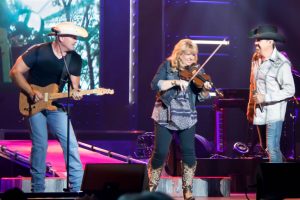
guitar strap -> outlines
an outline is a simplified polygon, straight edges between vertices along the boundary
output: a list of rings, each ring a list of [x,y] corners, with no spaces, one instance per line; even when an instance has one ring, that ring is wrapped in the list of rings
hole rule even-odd
[[[65,66],[64,66],[62,71],[60,81],[59,88],[59,92],[61,92],[62,91],[67,80],[66,81],[67,75],[67,71]],[[67,53],[66,58],[66,62],[68,68],[71,60],[72,54],[73,53]]]
[[[64,66],[62,71],[60,81],[59,88],[59,92],[62,92],[65,84],[67,80],[66,81],[67,77],[67,71],[65,66]],[[56,100],[52,102],[52,105],[56,106],[58,109],[63,111],[66,112],[66,109],[63,103],[59,102],[59,100]],[[66,62],[68,68],[71,60],[72,54],[73,53],[67,53],[66,58]]]

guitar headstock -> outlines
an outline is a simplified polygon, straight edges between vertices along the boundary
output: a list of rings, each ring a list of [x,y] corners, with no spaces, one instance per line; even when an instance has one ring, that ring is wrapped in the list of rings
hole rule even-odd
[[[94,94],[99,95],[110,94],[114,94],[114,90],[112,89],[100,88],[96,88],[98,89],[94,89]]]

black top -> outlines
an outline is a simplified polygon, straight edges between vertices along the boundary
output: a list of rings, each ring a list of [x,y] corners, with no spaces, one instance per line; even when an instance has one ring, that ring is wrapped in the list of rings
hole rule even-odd
[[[28,75],[28,83],[33,84],[43,87],[53,83],[60,85],[61,75],[64,68],[64,63],[63,58],[59,59],[55,56],[52,48],[51,43],[44,43],[35,45],[28,49],[22,56],[25,63],[30,69]],[[71,55],[71,59],[69,65],[69,70],[70,74],[76,76],[80,76],[82,64],[82,60],[80,56],[75,51],[71,51],[67,53]]]

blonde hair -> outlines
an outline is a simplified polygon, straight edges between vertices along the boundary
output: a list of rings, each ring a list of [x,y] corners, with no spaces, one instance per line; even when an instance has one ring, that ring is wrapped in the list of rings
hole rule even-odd
[[[171,62],[171,65],[174,70],[177,70],[182,68],[181,63],[179,59],[180,56],[185,53],[191,53],[195,55],[195,63],[197,63],[198,59],[198,48],[197,46],[192,40],[188,39],[182,39],[175,45],[171,55],[166,59]]]

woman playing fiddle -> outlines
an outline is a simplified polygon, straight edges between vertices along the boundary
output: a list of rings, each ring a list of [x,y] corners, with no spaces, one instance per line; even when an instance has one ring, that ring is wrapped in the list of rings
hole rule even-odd
[[[151,83],[152,89],[158,93],[152,115],[154,122],[155,141],[154,142],[154,150],[148,165],[149,187],[150,191],[155,191],[158,185],[163,166],[169,150],[169,146],[172,139],[172,134],[178,134],[180,142],[180,147],[182,155],[182,183],[183,195],[185,200],[193,200],[192,189],[192,181],[196,170],[195,141],[195,136],[197,117],[196,102],[209,98],[209,91],[212,87],[209,81],[205,81],[200,88],[195,85],[192,80],[191,82],[181,79],[180,74],[183,70],[189,70],[189,68],[197,63],[198,59],[198,50],[197,45],[193,43],[191,39],[182,39],[176,44],[170,57],[167,58],[160,66]]]

